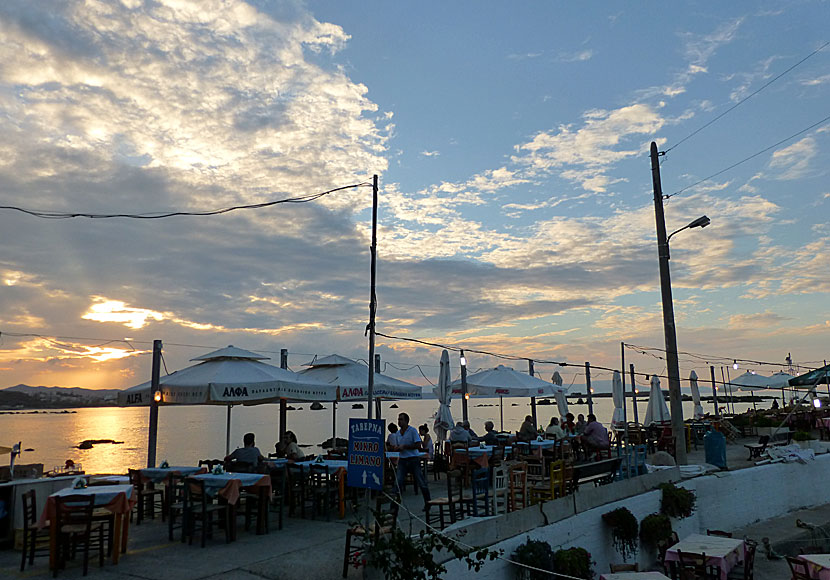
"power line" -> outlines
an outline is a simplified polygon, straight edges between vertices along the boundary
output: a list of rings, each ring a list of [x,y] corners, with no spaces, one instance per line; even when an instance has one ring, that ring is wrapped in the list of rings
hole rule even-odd
[[[240,210],[253,209],[259,209],[285,203],[307,203],[336,192],[357,187],[373,185],[367,182],[362,182],[328,190],[323,192],[270,201],[256,204],[238,205],[219,209],[193,212],[180,211],[166,212],[151,212],[139,214],[125,214],[121,213],[109,214],[99,214],[80,212],[64,212],[32,210],[14,206],[6,206],[0,205],[0,210],[12,210],[43,219],[68,219],[82,217],[82,218],[99,219],[119,218],[149,220],[185,216],[196,216],[200,217],[218,215]]]
[[[830,41],[828,41],[808,55],[766,83],[758,89],[739,101],[735,104],[679,141],[674,145],[665,151],[665,154],[669,152],[714,123],[732,111],[745,102],[759,93],[806,61],[829,45]]]
[[[784,143],[830,120],[830,115],[808,127],[793,134],[754,154],[747,157],[742,160],[727,167],[671,194],[662,196],[664,199],[668,199],[713,178],[718,176],[770,150],[775,148]]]

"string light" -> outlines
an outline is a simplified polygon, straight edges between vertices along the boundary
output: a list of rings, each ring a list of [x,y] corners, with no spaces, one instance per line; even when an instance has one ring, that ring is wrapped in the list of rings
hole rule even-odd
[[[733,360],[733,369],[737,370],[739,369],[739,365],[737,361],[738,360]]]

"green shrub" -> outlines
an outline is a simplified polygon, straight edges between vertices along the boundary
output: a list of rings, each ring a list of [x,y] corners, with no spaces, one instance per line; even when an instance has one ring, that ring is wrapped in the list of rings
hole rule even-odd
[[[644,517],[640,524],[639,537],[644,544],[648,544],[655,547],[659,541],[669,539],[673,531],[670,518],[666,514],[655,513]]]
[[[632,512],[623,506],[602,515],[603,521],[611,528],[614,548],[619,552],[625,562],[629,556],[636,554],[638,547],[638,523]]]
[[[554,553],[554,570],[556,573],[570,576],[586,580],[594,580],[593,562],[590,553],[583,548],[574,547],[569,549],[559,550]]]
[[[658,488],[662,490],[661,513],[671,517],[682,519],[689,516],[693,513],[695,507],[696,499],[694,492],[670,483],[661,483]]]
[[[554,572],[554,553],[551,546],[548,542],[537,540],[533,540],[528,537],[525,543],[521,544],[512,555],[512,560],[515,562],[550,572]],[[518,567],[517,572],[517,578],[521,579],[538,580],[548,580],[552,575],[522,567]]]

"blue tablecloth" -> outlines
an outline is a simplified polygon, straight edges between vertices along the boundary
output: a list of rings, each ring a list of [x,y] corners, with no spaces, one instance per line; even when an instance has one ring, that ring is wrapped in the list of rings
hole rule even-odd
[[[204,469],[203,467],[181,466],[172,466],[165,468],[145,468],[140,470],[141,476],[153,483],[160,483],[165,481],[173,474],[184,476],[189,476],[198,473]]]

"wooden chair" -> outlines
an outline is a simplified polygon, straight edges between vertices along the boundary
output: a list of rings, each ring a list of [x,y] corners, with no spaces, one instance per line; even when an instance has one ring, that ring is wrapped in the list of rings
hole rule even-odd
[[[185,542],[186,516],[186,508],[185,477],[177,474],[170,474],[166,489],[167,509],[168,537],[170,541],[174,541],[174,531],[181,528],[181,541]],[[181,522],[176,524],[177,520]]]
[[[312,518],[315,519],[319,512],[325,513],[326,520],[330,522],[330,512],[331,508],[336,507],[338,502],[338,488],[336,479],[328,466],[324,465],[316,465],[312,464],[309,470],[308,487],[308,491],[312,506]]]
[[[792,580],[811,580],[807,563],[804,561],[792,556],[786,556],[786,559],[792,574]]]
[[[493,502],[492,512],[495,516],[501,513],[507,513],[509,500],[509,492],[507,468],[503,464],[493,467],[492,471],[493,475],[492,488],[492,504]]]
[[[373,536],[375,542],[383,535],[391,534],[396,526],[399,509],[399,503],[390,499],[386,494],[379,494],[376,499],[376,507],[373,514],[373,519],[368,528],[360,524],[351,527],[347,530],[342,574],[343,578],[347,578],[349,565],[354,563],[353,559],[362,552],[363,546],[352,546],[353,539],[365,540],[366,536]]]
[[[149,513],[151,518],[155,518],[155,508],[158,507],[162,515],[162,521],[166,519],[165,509],[164,490],[160,488],[155,488],[154,484],[150,483],[143,483],[139,470],[129,469],[128,473],[130,481],[134,488],[137,496],[136,511],[137,516],[136,521],[137,525],[141,524],[143,518]]]
[[[699,554],[692,554],[683,552],[678,549],[678,574],[679,580],[720,580],[720,569],[714,566],[710,566],[706,564],[707,558],[705,553]]]
[[[508,511],[515,511],[519,509],[524,509],[528,504],[527,466],[524,461],[510,465],[508,472],[508,478],[509,494]]]
[[[307,472],[301,466],[294,464],[289,464],[286,466],[287,480],[287,500],[289,508],[289,516],[295,515],[295,511],[299,506],[300,510],[300,517],[306,518],[306,506],[308,498]]]
[[[799,555],[810,554],[821,554],[826,553],[825,547],[818,545],[808,545],[799,547]]]
[[[216,503],[211,500],[205,490],[205,484],[203,480],[192,478],[185,478],[185,489],[187,510],[185,518],[187,525],[185,532],[189,539],[190,545],[197,530],[201,535],[201,547],[204,548],[206,544],[206,537],[212,537],[212,529],[214,525],[223,525],[226,543],[230,543],[231,535],[231,520],[228,506]],[[220,521],[213,521],[214,514],[218,517]]]
[[[482,468],[473,472],[471,476],[471,486],[469,495],[464,496],[463,500],[467,508],[467,514],[475,517],[491,515],[491,506],[489,488],[489,468]]]
[[[284,509],[287,498],[287,469],[283,466],[270,471],[272,495],[271,500],[271,509],[278,511],[278,530],[283,529]]]
[[[709,536],[716,536],[720,537],[731,538],[733,537],[732,533],[720,530],[708,529],[707,528],[706,534]]]
[[[22,493],[23,513],[23,524],[24,522],[23,535],[22,556],[21,560],[20,571],[24,571],[27,560],[30,567],[34,564],[34,558],[37,556],[44,556],[49,554],[50,547],[49,540],[50,536],[48,527],[42,529],[38,529],[37,524],[37,510],[36,493],[34,489]]]
[[[93,515],[95,499],[95,495],[70,495],[55,497],[56,510],[57,544],[56,565],[52,576],[57,577],[58,570],[64,567],[67,559],[72,556],[79,547],[83,547],[83,575],[87,576],[90,549],[97,536],[97,548],[99,560],[99,566],[103,566],[105,550],[103,524],[99,522],[93,522]]]
[[[447,494],[445,497],[433,498],[426,503],[426,518],[428,524],[438,523],[441,529],[445,528],[447,524],[446,516],[449,516],[449,523],[454,523],[459,519],[463,519],[463,473],[458,469],[447,472]],[[438,513],[433,516],[432,507],[437,508]]]
[[[621,564],[615,564],[611,563],[610,566],[610,573],[625,572],[639,572],[639,563],[633,563],[629,564],[625,563]]]
[[[754,561],[758,543],[747,539],[746,544],[746,554],[744,560],[743,567],[738,567],[731,569],[726,580],[754,580]]]

